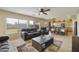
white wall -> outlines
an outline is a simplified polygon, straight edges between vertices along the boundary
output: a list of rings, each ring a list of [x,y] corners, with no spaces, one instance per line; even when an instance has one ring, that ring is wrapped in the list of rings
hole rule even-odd
[[[77,35],[79,38],[79,13],[77,16],[76,22],[77,20]]]

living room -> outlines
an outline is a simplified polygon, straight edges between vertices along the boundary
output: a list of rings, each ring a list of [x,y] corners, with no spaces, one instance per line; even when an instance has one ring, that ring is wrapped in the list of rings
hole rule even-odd
[[[59,7],[61,8],[55,7],[49,7],[51,8],[43,7],[45,8],[39,7],[4,7],[2,8],[1,6],[0,11],[0,32],[1,40],[3,37],[3,40],[0,41],[3,41],[7,39],[4,39],[5,36],[7,38],[9,43],[6,47],[8,47],[7,49],[3,49],[0,51],[5,51],[9,52],[9,51],[7,51],[10,47],[10,52],[39,52],[39,51],[44,52],[72,52],[72,36],[75,36],[76,35],[75,32],[77,33],[77,31],[74,32],[74,20],[77,21],[79,21],[76,19],[79,19],[78,16],[79,8],[72,7],[66,8],[68,7]],[[42,41],[46,39],[47,39],[46,41]]]

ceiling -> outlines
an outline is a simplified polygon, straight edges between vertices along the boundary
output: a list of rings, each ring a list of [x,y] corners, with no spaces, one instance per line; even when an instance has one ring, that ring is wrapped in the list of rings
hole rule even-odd
[[[42,18],[46,19],[59,18],[65,19],[67,16],[75,15],[79,13],[79,8],[77,7],[45,7],[43,8],[45,9],[52,9],[49,11],[47,11],[48,15],[43,15],[45,14],[40,15],[38,14],[39,10],[39,9],[44,7],[42,7],[0,7],[1,10],[4,10],[12,12],[19,13],[25,15],[29,15],[30,16]]]

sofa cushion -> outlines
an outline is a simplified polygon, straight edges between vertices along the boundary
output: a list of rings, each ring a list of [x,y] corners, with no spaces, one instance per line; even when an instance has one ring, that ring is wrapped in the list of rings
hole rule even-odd
[[[8,41],[4,41],[6,42],[0,42],[0,52],[8,52],[9,50],[9,46]]]
[[[28,29],[23,29],[20,31],[24,31],[29,33],[32,32],[36,32],[37,30],[37,28],[26,28]]]
[[[3,42],[8,40],[10,38],[7,36],[1,36],[0,38],[0,42]]]

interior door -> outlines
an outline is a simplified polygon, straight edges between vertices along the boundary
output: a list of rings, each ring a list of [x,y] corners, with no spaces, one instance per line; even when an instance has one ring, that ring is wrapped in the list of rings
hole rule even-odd
[[[76,37],[78,33],[77,31],[78,27],[77,29],[78,25],[77,21],[75,21],[74,26],[74,33]]]

